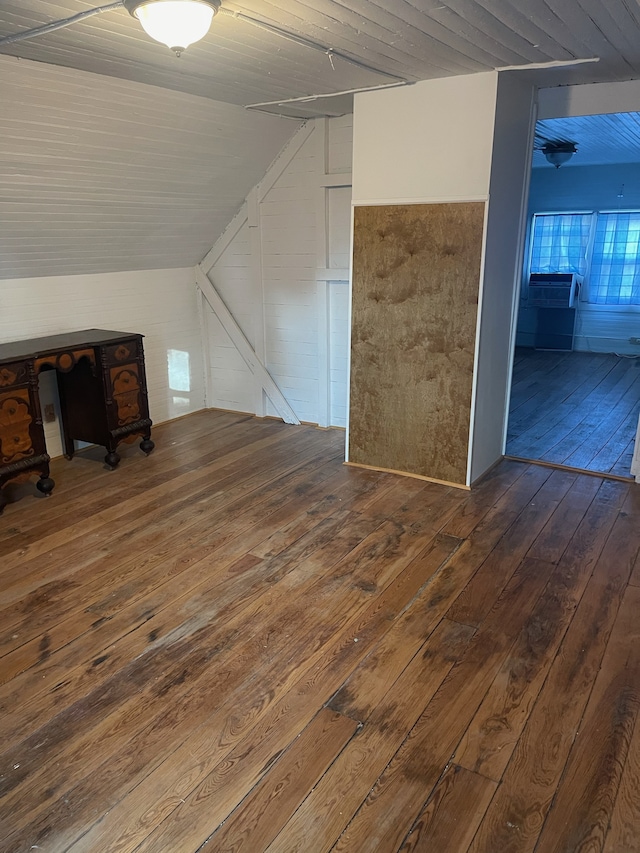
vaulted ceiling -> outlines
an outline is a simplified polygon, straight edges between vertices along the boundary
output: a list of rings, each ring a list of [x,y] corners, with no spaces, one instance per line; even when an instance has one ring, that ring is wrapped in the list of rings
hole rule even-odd
[[[40,37],[0,46],[0,112],[0,277],[190,265],[202,257],[298,124],[291,117],[339,114],[350,110],[349,90],[513,67],[539,67],[539,85],[640,79],[640,4],[634,0],[244,0],[224,0],[208,35],[178,58],[147,36],[123,8],[111,9]],[[0,4],[0,38],[90,10],[94,4],[80,0],[8,0]],[[290,117],[266,116],[264,110]]]

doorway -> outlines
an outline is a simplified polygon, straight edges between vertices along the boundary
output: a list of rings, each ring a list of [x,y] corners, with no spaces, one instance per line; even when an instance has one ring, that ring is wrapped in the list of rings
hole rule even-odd
[[[537,122],[529,199],[527,242],[519,307],[506,446],[508,456],[629,479],[640,409],[640,164],[636,163],[640,137],[640,113],[624,113],[545,120]],[[540,300],[535,287],[528,288],[531,274],[574,278],[577,289],[574,300],[554,301],[564,296],[550,292],[548,303]],[[544,156],[545,143],[573,143],[576,153],[558,167]],[[548,334],[548,322],[561,315],[562,335]]]

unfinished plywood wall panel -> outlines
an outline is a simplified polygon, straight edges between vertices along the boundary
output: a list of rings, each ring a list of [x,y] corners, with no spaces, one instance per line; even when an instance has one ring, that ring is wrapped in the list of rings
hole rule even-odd
[[[349,461],[413,474],[462,485],[466,484],[476,326],[485,204],[480,202],[371,206],[355,207],[354,216],[353,297],[349,447]]]

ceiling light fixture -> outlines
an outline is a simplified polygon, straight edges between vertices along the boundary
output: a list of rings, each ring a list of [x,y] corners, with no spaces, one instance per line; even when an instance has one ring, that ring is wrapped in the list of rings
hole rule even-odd
[[[299,45],[320,51],[328,57],[332,67],[334,58],[346,62],[359,68],[396,81],[396,85],[407,85],[409,81],[393,73],[376,68],[347,54],[283,28],[232,10],[221,7],[221,0],[117,0],[105,5],[82,11],[70,17],[0,38],[0,47],[45,35],[65,28],[99,14],[124,8],[141,23],[146,32],[154,39],[167,45],[179,56],[184,49],[206,35],[214,15],[219,12],[293,42]]]
[[[577,150],[576,144],[572,142],[562,141],[548,141],[539,149],[545,156],[548,162],[558,168],[569,160]]]
[[[207,34],[213,18],[220,7],[220,0],[124,0],[124,5],[131,15],[137,18],[144,29],[150,37],[166,45],[179,56],[188,46],[201,39]]]

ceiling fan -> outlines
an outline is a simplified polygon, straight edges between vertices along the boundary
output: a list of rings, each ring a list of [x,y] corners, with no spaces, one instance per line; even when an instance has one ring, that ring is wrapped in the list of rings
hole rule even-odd
[[[562,165],[570,160],[574,153],[577,153],[577,143],[572,141],[560,140],[545,140],[542,145],[538,146],[534,149],[542,152],[549,163],[558,168]]]

